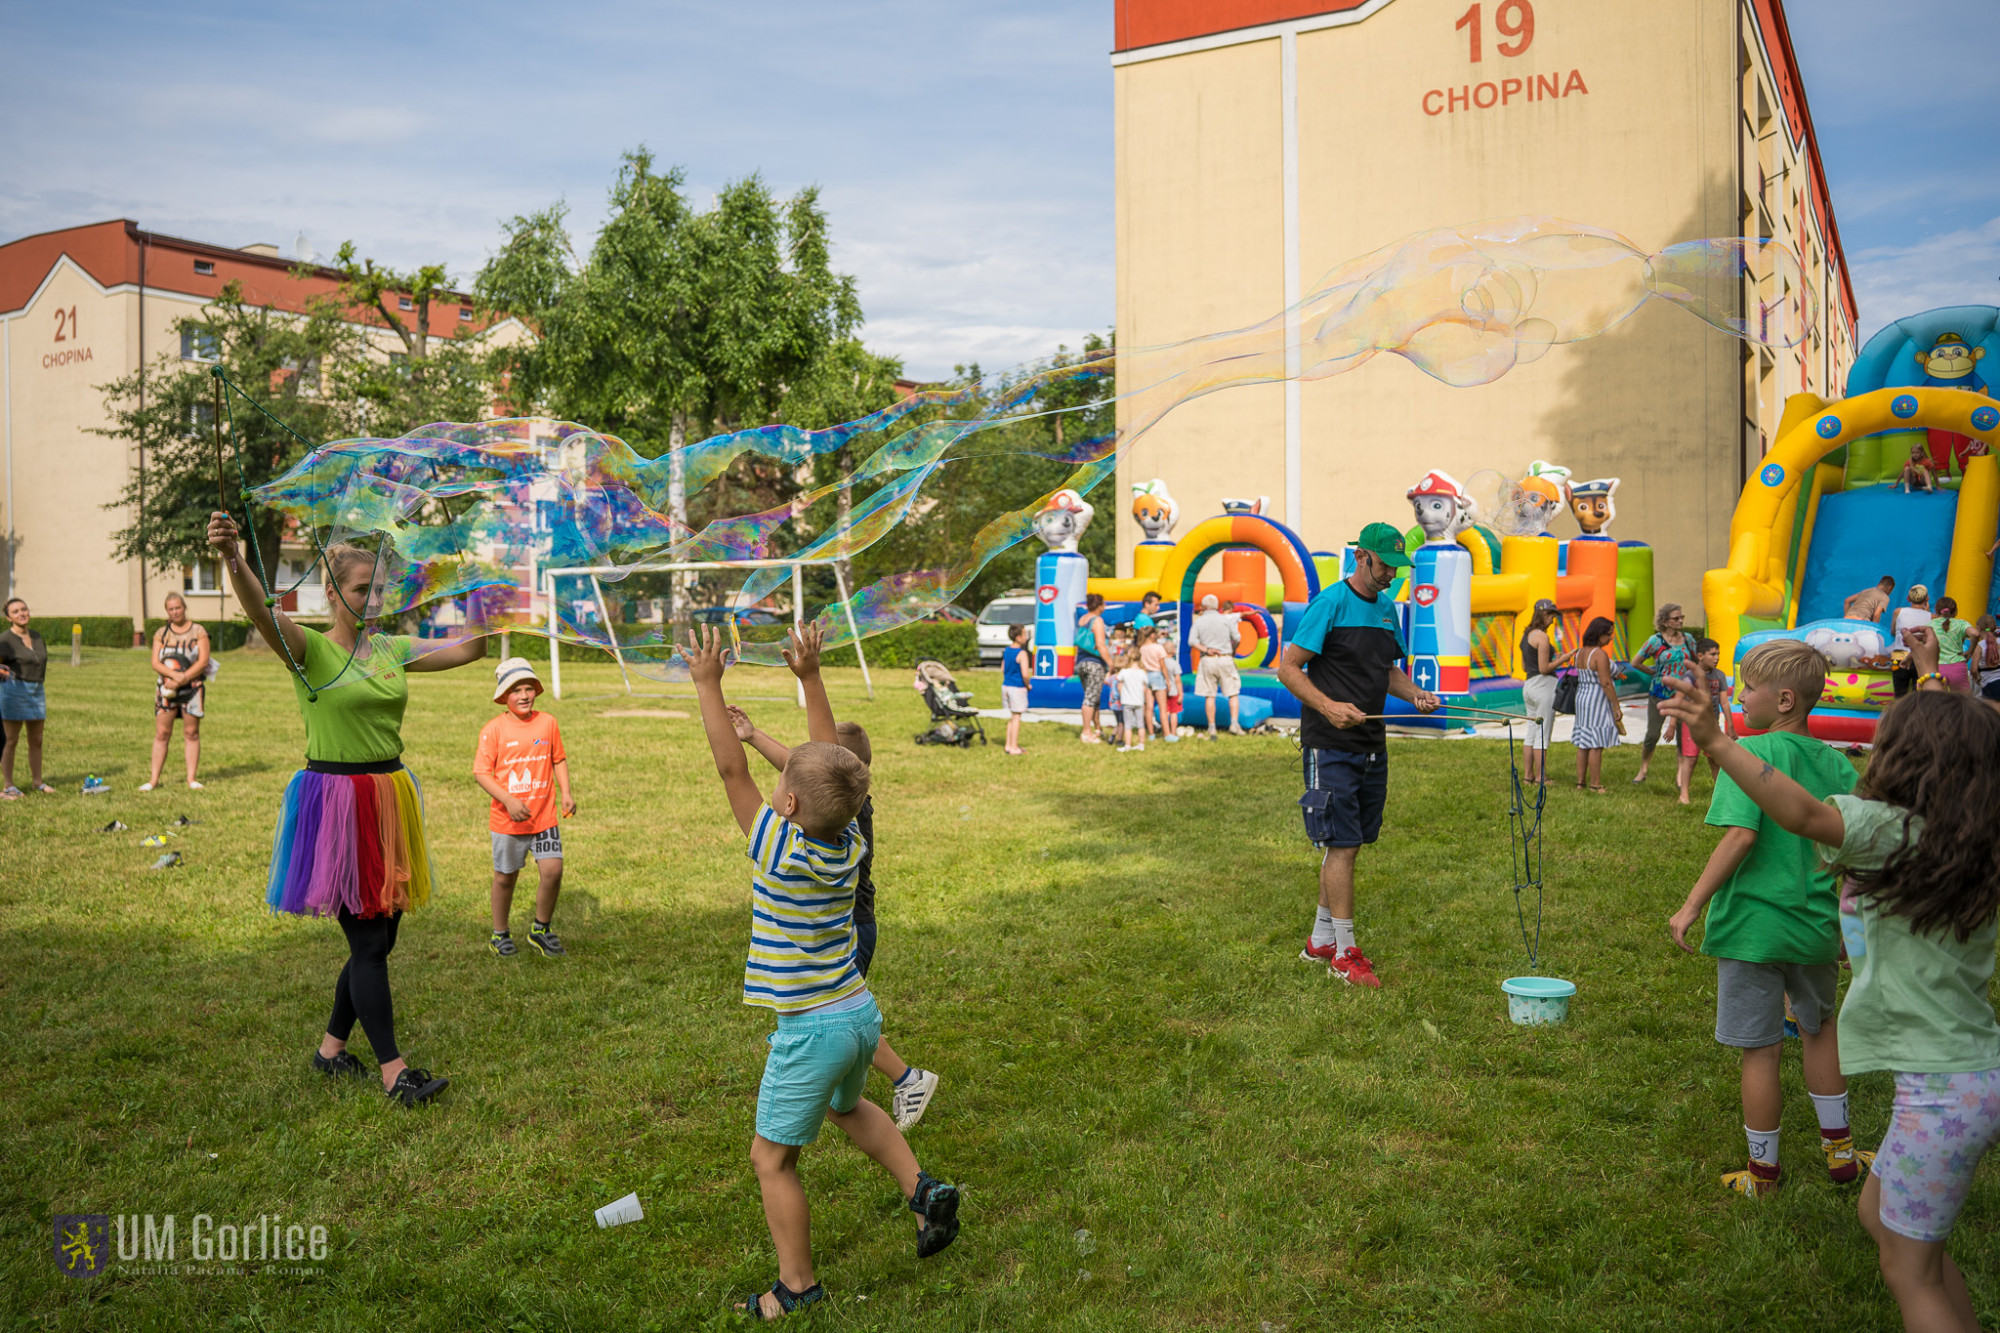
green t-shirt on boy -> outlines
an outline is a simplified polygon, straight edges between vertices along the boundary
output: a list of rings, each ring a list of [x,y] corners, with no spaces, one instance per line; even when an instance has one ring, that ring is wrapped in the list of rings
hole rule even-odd
[[[1710,826],[1751,828],[1758,835],[1754,847],[1708,905],[1702,952],[1708,956],[1757,963],[1826,964],[1837,960],[1840,940],[1836,875],[1821,866],[1813,841],[1788,832],[1769,819],[1726,773],[1717,776],[1707,821]],[[1825,743],[1789,731],[1773,731],[1743,739],[1742,747],[1809,790],[1817,800],[1849,792],[1857,780],[1848,759]]]
[[[400,729],[408,699],[407,663],[414,655],[411,637],[371,634],[363,647],[352,656],[317,629],[299,625],[306,642],[301,667],[317,692],[317,700],[310,700],[306,683],[294,672],[292,682],[307,734],[306,758],[323,762],[376,763],[398,758],[404,749]]]

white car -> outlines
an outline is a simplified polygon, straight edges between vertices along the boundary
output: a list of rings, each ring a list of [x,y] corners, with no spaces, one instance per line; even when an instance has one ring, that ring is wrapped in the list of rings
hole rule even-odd
[[[1008,634],[1010,627],[1017,624],[1028,625],[1031,637],[1037,613],[1037,601],[1032,593],[1009,593],[988,603],[978,616],[976,629],[981,666],[1000,666],[1009,643]]]

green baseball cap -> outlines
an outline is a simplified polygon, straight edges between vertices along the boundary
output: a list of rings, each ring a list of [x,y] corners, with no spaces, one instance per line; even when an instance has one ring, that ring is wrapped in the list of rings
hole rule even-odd
[[[1412,563],[1405,551],[1404,535],[1389,524],[1376,521],[1365,526],[1357,541],[1357,547],[1370,551],[1392,568],[1409,567]]]

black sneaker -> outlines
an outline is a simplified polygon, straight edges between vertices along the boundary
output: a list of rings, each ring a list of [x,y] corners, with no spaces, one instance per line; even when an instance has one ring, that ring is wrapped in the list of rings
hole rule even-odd
[[[559,938],[548,928],[538,923],[531,925],[529,932],[530,943],[536,947],[543,957],[564,957],[566,952]]]
[[[908,1204],[910,1209],[924,1219],[925,1224],[918,1234],[918,1258],[932,1257],[951,1245],[960,1231],[957,1218],[960,1196],[956,1186],[938,1181],[927,1173],[920,1171],[918,1184]]]
[[[488,945],[490,951],[498,957],[514,957],[518,951],[517,946],[510,935],[504,935],[496,932],[490,935]]]
[[[429,1071],[413,1067],[406,1067],[399,1074],[393,1087],[387,1090],[388,1097],[406,1107],[414,1107],[434,1097],[448,1086],[449,1082],[446,1078],[432,1075]]]
[[[315,1052],[312,1058],[312,1068],[328,1076],[339,1076],[358,1077],[366,1071],[362,1063],[350,1053],[344,1050],[331,1057]]]

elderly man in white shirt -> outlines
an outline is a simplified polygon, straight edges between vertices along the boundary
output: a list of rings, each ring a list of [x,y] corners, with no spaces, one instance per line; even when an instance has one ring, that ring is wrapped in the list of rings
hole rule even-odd
[[[1219,690],[1228,700],[1231,734],[1242,735],[1239,717],[1240,677],[1234,659],[1236,646],[1240,639],[1237,617],[1221,613],[1217,596],[1210,594],[1202,598],[1200,612],[1193,619],[1189,635],[1189,646],[1196,660],[1195,691],[1205,702],[1207,725],[1206,737],[1212,741],[1216,736],[1215,698]]]

